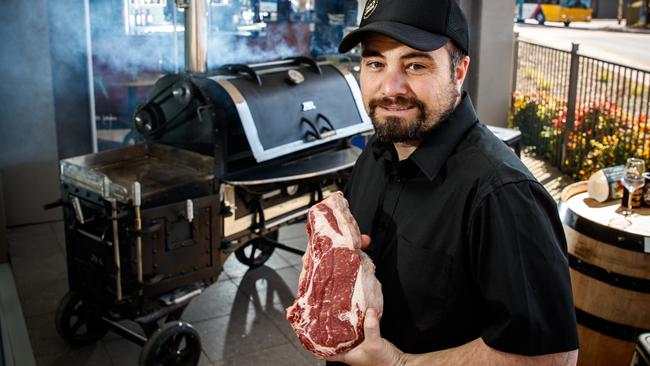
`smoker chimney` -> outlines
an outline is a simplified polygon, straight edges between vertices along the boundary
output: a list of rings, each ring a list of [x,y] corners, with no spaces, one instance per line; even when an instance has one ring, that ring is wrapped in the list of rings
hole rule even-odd
[[[185,67],[187,72],[194,73],[205,73],[207,70],[207,0],[176,0],[176,3],[179,8],[184,8],[185,12]]]

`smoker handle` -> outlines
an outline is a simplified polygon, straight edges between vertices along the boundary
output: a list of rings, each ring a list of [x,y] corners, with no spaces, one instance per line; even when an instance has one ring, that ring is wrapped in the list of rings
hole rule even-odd
[[[323,130],[320,134],[320,138],[322,139],[325,139],[333,136],[336,135],[336,131],[334,130],[330,130],[328,131],[323,132]]]
[[[326,122],[327,126],[326,126],[321,127],[320,131],[320,138],[323,139],[328,138],[335,135],[336,131],[329,119],[319,112],[317,115],[316,121],[322,120]]]
[[[306,131],[304,135],[305,140],[310,140],[309,136],[313,139],[322,139],[322,135],[321,134],[314,123],[308,119],[304,117],[302,117],[300,121],[301,124],[306,123],[309,127],[311,130]]]
[[[319,74],[322,74],[322,71],[320,67],[317,62],[313,59],[308,57],[302,56],[296,56],[298,57],[288,58],[288,59],[293,61],[294,64],[299,65],[306,65],[310,67],[313,71]]]
[[[262,86],[262,81],[260,77],[255,70],[251,67],[247,65],[241,64],[227,64],[220,67],[217,71],[219,73],[226,73],[230,75],[235,75],[243,73],[249,76],[252,80],[256,81],[259,86]]]
[[[313,71],[319,74],[322,74],[322,69],[315,60],[309,57],[303,56],[299,56],[295,57],[291,57],[285,58],[279,61],[266,62],[246,65],[253,69],[267,68],[272,67],[276,67],[288,65],[306,65],[310,67]]]

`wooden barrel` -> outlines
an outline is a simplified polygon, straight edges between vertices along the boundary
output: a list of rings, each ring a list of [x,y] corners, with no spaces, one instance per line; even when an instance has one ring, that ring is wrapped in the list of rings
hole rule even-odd
[[[559,211],[567,238],[572,285],[580,342],[578,366],[629,366],[633,355],[637,336],[650,330],[650,208],[634,209],[635,215],[629,218],[632,223],[627,229],[616,229],[609,226],[610,220],[621,216],[615,211],[619,206],[619,201],[600,203],[588,197],[586,181],[567,186],[562,192]]]

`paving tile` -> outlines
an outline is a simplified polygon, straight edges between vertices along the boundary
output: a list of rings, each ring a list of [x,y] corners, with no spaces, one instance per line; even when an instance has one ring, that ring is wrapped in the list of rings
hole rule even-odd
[[[64,224],[63,221],[60,221],[56,222],[50,223],[50,226],[55,235],[55,237],[57,241],[57,243],[65,255],[65,252],[66,248]]]
[[[223,272],[227,273],[230,278],[236,278],[244,276],[250,267],[242,263],[236,258],[234,253],[229,256],[229,257],[224,264]],[[277,269],[289,267],[292,263],[287,262],[283,257],[277,254],[282,250],[276,249],[271,255],[267,261],[263,264],[268,267]]]
[[[27,318],[55,312],[58,306],[60,301],[68,291],[68,284],[65,279],[57,278],[45,278],[32,284],[24,283],[18,289],[19,297],[25,318]]]
[[[28,285],[34,282],[43,281],[44,278],[56,278],[63,279],[67,278],[67,272],[66,258],[62,253],[58,252],[46,254],[37,251],[36,254],[29,257],[11,258],[11,262],[12,270],[19,286],[23,285],[22,280]]]
[[[274,303],[266,310],[266,314],[269,318],[289,342],[294,344],[300,346],[300,342],[286,318],[286,307],[280,304]]]
[[[104,345],[104,342],[98,342],[95,347],[95,351],[91,355],[87,362],[86,362],[84,366],[111,366],[113,365]],[[65,366],[62,363],[61,366]]]
[[[249,267],[243,264],[238,261],[233,252],[228,258],[225,262],[223,268],[223,272],[230,278],[238,278],[243,276],[249,269]]]
[[[63,355],[52,361],[46,364],[50,366],[112,366],[112,363],[108,354],[101,341],[88,346],[77,348],[73,348]]]
[[[283,301],[289,301],[292,303],[298,288],[298,282],[300,274],[300,270],[296,267],[288,267],[276,271],[282,282],[278,281],[273,282],[269,280],[269,285],[271,285],[271,288],[275,288],[275,291],[283,295],[282,289],[287,286],[291,295],[292,296],[281,296],[279,299]]]
[[[51,365],[54,361],[63,356],[71,349],[71,346],[60,337],[56,331],[55,326],[55,317],[54,312],[42,315],[26,318],[26,324],[35,359],[37,359],[39,365]]]
[[[57,243],[57,239],[49,226],[46,226],[47,233],[41,234],[36,234],[32,236],[21,236],[17,238],[9,236],[9,252],[12,263],[15,261],[19,261],[23,262],[29,260],[36,260],[40,258],[46,258],[54,255],[63,256],[61,249]]]
[[[252,304],[242,303],[235,307],[231,315],[192,324],[200,333],[204,351],[212,362],[231,359],[261,350],[288,343],[287,339],[269,319],[261,309],[257,308]]]
[[[137,365],[142,348],[138,345],[124,338],[121,337],[115,340],[103,342],[109,356],[113,365],[120,366],[133,365],[133,366]]]
[[[306,236],[305,221],[303,221],[287,226],[282,227],[279,232],[279,241],[290,239],[299,238]]]
[[[250,271],[244,276],[240,278],[234,278],[233,281],[238,287],[238,292],[242,292],[248,295],[252,301],[259,303],[263,307],[275,303],[280,303],[288,306],[293,302],[297,288],[299,273],[295,267],[291,267],[275,270],[263,266]]]
[[[306,249],[308,241],[306,234],[303,234],[303,236],[298,238],[290,239],[281,242],[286,245],[296,249],[304,251]],[[281,250],[277,250],[274,254],[279,256],[292,265],[301,264],[302,262],[302,257],[301,255]]]
[[[229,281],[231,277],[223,270],[223,267],[222,270],[218,276],[217,280],[214,282],[225,281]]]
[[[237,288],[233,282],[226,280],[224,281],[218,281],[210,286],[200,295],[192,300],[185,310],[182,316],[183,320],[190,322],[194,322],[223,316],[229,314],[237,292]]]
[[[111,360],[114,365],[137,365],[143,348],[136,344],[122,337],[111,340],[105,340],[103,343]],[[199,361],[197,366],[207,366],[212,364],[205,352],[201,351]]]
[[[7,236],[10,241],[20,241],[26,239],[32,239],[39,236],[47,236],[52,234],[51,229],[48,223],[41,223],[43,224],[26,225],[24,226],[14,227],[7,230]]]
[[[317,358],[310,352],[306,350],[297,342],[292,342],[292,346],[298,350],[298,352],[302,355],[305,360],[305,365],[318,366],[324,366],[326,362],[324,360]]]
[[[196,365],[199,366],[210,366],[213,364],[207,356],[206,354],[202,349],[201,354],[198,364]]]
[[[300,352],[296,348],[289,344],[282,345],[273,347],[232,359],[224,360],[223,365],[226,366],[274,366],[278,365],[287,366],[303,366],[307,364],[306,360]]]

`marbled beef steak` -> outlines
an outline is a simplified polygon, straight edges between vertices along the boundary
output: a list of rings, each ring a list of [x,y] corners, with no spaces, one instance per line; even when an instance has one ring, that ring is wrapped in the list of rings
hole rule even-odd
[[[319,356],[326,357],[350,350],[364,340],[363,327],[366,308],[373,307],[380,315],[383,309],[383,298],[380,284],[374,275],[375,267],[370,258],[360,249],[361,239],[359,228],[349,210],[347,201],[341,192],[337,192],[321,202],[311,207],[308,213],[306,227],[309,238],[308,250],[303,258],[303,268],[300,276],[297,297],[293,305],[287,308],[287,318],[305,348]]]

